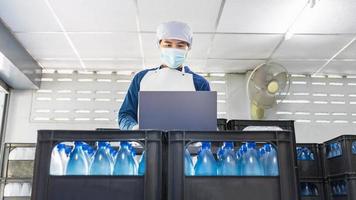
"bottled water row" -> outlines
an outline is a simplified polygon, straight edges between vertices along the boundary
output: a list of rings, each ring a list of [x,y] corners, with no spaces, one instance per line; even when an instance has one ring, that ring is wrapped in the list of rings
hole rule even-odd
[[[337,142],[329,144],[329,150],[327,156],[327,158],[331,158],[339,156],[343,155],[342,154],[342,150],[341,143]]]
[[[137,158],[135,150],[129,142],[125,141],[120,142],[120,147],[118,150],[111,146],[109,142],[96,142],[95,149],[85,142],[79,141],[74,141],[74,147],[61,143],[59,144],[53,149],[50,166],[50,174],[53,175],[144,175],[145,171],[145,153],[143,152],[138,162],[135,158]]]
[[[4,189],[4,196],[7,197],[15,197],[13,196],[20,197],[27,197],[31,196],[31,183],[7,183]]]
[[[270,144],[265,144],[259,149],[254,141],[243,143],[239,149],[235,151],[234,144],[233,142],[224,142],[222,146],[217,150],[216,160],[211,150],[211,142],[203,142],[197,157],[197,160],[194,164],[192,157],[187,148],[185,151],[185,174],[188,176],[260,176],[278,176],[279,174],[277,153],[274,147]]]
[[[319,196],[319,192],[318,189],[315,184],[306,182],[304,182],[300,184],[301,188],[301,196]]]
[[[347,193],[346,182],[344,181],[334,181],[336,182],[332,182],[331,185],[332,194],[335,196],[343,195],[347,195]]]
[[[302,147],[298,146],[297,148],[296,146],[297,155],[297,159],[300,160],[305,160],[309,161],[311,160],[315,160],[314,154],[310,149],[306,147]]]

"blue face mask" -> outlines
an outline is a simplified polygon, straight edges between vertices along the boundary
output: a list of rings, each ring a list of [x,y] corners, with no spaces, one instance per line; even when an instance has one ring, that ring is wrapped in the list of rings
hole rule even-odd
[[[161,48],[161,61],[170,68],[176,69],[177,68],[183,64],[186,59],[187,55],[187,50],[178,49],[174,48]]]

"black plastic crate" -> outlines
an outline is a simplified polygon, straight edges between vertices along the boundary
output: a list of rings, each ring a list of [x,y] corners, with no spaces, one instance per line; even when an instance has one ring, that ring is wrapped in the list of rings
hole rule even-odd
[[[352,148],[352,143],[355,142],[356,144],[356,135],[343,135],[328,141],[324,142],[323,149],[324,160],[325,168],[325,175],[327,176],[345,174],[356,174],[356,148],[353,153]],[[336,151],[334,150],[336,145],[340,147],[340,150]]]
[[[295,132],[294,127],[294,121],[292,120],[229,120],[227,126],[229,131],[230,130],[238,130],[243,131],[246,127],[253,126],[271,126],[278,127],[284,130],[289,130]]]
[[[355,175],[347,174],[342,174],[344,175],[332,176],[328,177],[326,183],[327,194],[328,200],[356,200],[356,177]]]
[[[295,200],[299,199],[297,175],[296,157],[292,150],[295,145],[293,133],[289,131],[252,131],[248,133],[240,131],[201,132],[178,131],[168,132],[168,196],[167,200],[209,200],[228,199],[271,200]],[[210,141],[214,144],[220,144],[225,141],[233,141],[239,143],[249,141],[255,141],[259,143],[270,143],[274,145],[278,152],[279,176],[185,176],[184,167],[184,154],[187,144],[202,141]],[[216,151],[216,147],[212,151]]]
[[[218,130],[221,131],[227,130],[227,119],[219,118],[218,120],[217,118],[217,122]]]
[[[300,179],[307,178],[324,178],[324,171],[322,163],[322,157],[321,148],[320,148],[322,145],[315,143],[297,143],[296,145],[297,149],[298,147],[307,148],[312,152],[314,156],[314,160],[304,160],[298,159],[298,155],[297,157],[297,161],[299,174]]]
[[[135,200],[139,199],[152,200],[162,200],[162,133],[159,131],[87,131],[41,130],[38,132],[33,185],[32,192],[32,200],[96,200],[100,199],[111,200]],[[91,143],[98,141],[135,141],[143,144],[146,156],[146,171],[144,176],[53,176],[49,174],[51,155],[52,150],[55,145],[61,142],[77,141],[79,140]]]
[[[299,180],[300,191],[300,195],[302,200],[327,200],[326,195],[325,181],[324,178],[305,178]],[[306,186],[309,187],[309,193],[305,188]]]

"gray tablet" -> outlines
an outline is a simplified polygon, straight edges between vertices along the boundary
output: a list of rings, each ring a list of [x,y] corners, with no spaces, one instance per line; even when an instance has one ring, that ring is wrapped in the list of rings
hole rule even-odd
[[[217,92],[199,91],[143,91],[139,93],[139,110],[138,114],[139,128],[142,129],[178,130],[183,130],[206,131],[217,130]]]

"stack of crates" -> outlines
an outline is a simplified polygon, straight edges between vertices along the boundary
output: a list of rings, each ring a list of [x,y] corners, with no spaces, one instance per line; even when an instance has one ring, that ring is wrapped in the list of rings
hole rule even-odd
[[[35,167],[32,192],[32,200],[136,200],[140,199],[151,200],[162,200],[162,131],[118,131],[114,130],[100,131],[74,131],[52,130],[39,130],[38,137],[35,162]],[[58,143],[67,142],[72,142],[75,141],[83,141],[89,144],[92,144],[98,141],[113,142],[127,141],[134,142],[141,144],[145,152],[146,170],[144,176],[134,176],[129,175],[123,176],[105,176],[91,175],[87,176],[83,175],[70,175],[58,176],[50,175],[50,164],[52,151]]]
[[[4,153],[2,156],[1,186],[0,196],[2,200],[29,200],[31,195],[32,177],[33,173],[35,148],[35,144],[15,143],[6,143],[5,146]]]
[[[327,182],[327,188],[328,196],[330,200],[356,200],[356,135],[343,135],[328,141],[324,143],[323,148],[325,171]]]
[[[314,143],[297,143],[297,153],[298,167],[300,187],[301,200],[307,199],[314,200],[325,200],[326,198],[325,185],[323,164],[322,151],[322,145]]]

